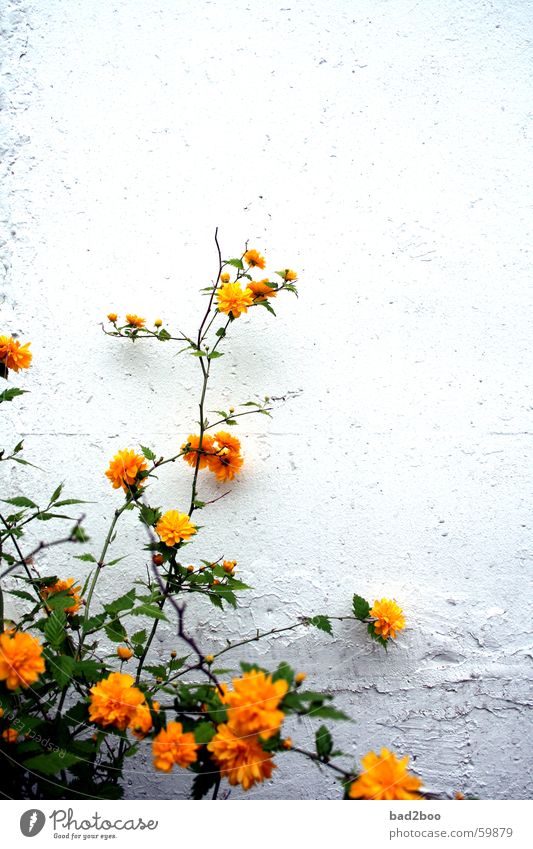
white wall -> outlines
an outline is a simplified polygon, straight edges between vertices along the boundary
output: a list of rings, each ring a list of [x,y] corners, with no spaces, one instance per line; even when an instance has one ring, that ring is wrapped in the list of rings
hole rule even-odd
[[[434,790],[460,790],[488,798],[523,798],[529,794],[526,708],[530,703],[531,638],[526,601],[531,560],[530,451],[532,432],[529,257],[531,169],[531,16],[528,2],[257,0],[179,2],[143,0],[5,0],[3,15],[3,99],[12,121],[4,126],[2,329],[32,340],[36,363],[22,382],[32,393],[6,411],[14,429],[25,436],[27,455],[45,471],[13,469],[8,489],[48,494],[62,478],[70,495],[92,498],[85,521],[96,546],[119,499],[102,474],[117,448],[142,443],[173,452],[192,428],[198,364],[164,346],[114,344],[98,328],[104,313],[132,311],[194,329],[202,303],[196,289],[210,281],[216,265],[212,233],[218,224],[225,255],[235,255],[245,239],[266,253],[270,270],[289,264],[301,273],[301,299],[279,299],[277,321],[263,311],[239,320],[230,354],[218,363],[209,407],[248,400],[254,393],[290,396],[271,422],[260,416],[240,428],[247,460],[245,472],[230,497],[211,508],[208,527],[189,551],[196,558],[226,551],[256,590],[224,624],[211,608],[196,607],[204,647],[221,646],[225,636],[283,624],[304,613],[348,613],[351,594],[395,596],[406,610],[409,629],[387,655],[352,624],[337,628],[335,640],[314,631],[251,646],[245,655],[270,665],[284,657],[307,671],[312,687],[329,687],[356,723],[337,728],[339,746],[357,756],[382,745],[413,755],[415,767]],[[287,755],[271,783],[255,791],[256,798],[337,798],[336,783]],[[113,551],[131,556],[102,579],[103,590],[113,594],[143,572],[142,536],[129,516]],[[187,774],[154,775],[148,758],[128,767],[131,796],[182,797],[190,784]],[[183,505],[190,479],[185,464],[163,474],[153,497],[167,508]],[[175,646],[172,628],[165,628],[154,655]],[[68,574],[84,573],[78,561],[58,561]],[[16,438],[6,429],[1,444]]]

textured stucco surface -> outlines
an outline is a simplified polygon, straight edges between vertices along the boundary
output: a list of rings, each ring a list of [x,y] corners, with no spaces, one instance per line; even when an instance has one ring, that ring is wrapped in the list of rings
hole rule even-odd
[[[529,266],[531,174],[531,8],[528,2],[257,1],[49,0],[31,3],[4,0],[1,14],[2,56],[1,328],[33,341],[35,362],[23,385],[33,393],[3,412],[2,445],[23,434],[28,457],[45,471],[11,469],[1,488],[47,495],[61,478],[71,496],[90,497],[86,523],[96,546],[119,499],[102,476],[110,455],[123,445],[147,444],[174,453],[196,417],[197,362],[161,345],[119,345],[103,336],[98,325],[107,310],[132,311],[194,328],[201,305],[197,289],[211,279],[215,261],[211,234],[218,223],[225,255],[236,254],[245,238],[267,254],[270,269],[289,264],[301,273],[301,298],[280,301],[277,321],[264,312],[240,319],[229,354],[217,367],[208,408],[246,401],[255,393],[285,396],[272,421],[260,416],[240,428],[248,464],[231,497],[212,507],[200,539],[188,550],[192,558],[225,551],[256,590],[226,622],[210,607],[195,606],[205,649],[222,645],[225,636],[284,624],[305,613],[347,613],[351,594],[397,597],[407,613],[409,628],[388,656],[358,628],[341,623],[334,640],[315,631],[252,645],[242,657],[273,663],[282,657],[307,670],[310,684],[329,688],[356,722],[335,727],[339,747],[356,755],[384,745],[411,756],[432,789],[458,789],[487,798],[523,798],[530,795],[531,618],[528,600],[531,559],[531,291]],[[335,781],[287,755],[271,782],[255,791],[255,798],[337,798]],[[103,593],[114,594],[144,569],[139,528],[130,515],[112,550],[130,556],[102,578]],[[127,766],[130,796],[182,798],[188,791],[188,775],[154,776],[147,759]],[[184,464],[162,474],[155,499],[168,508],[182,504],[190,481]],[[54,556],[45,565],[82,576],[83,567]],[[172,627],[165,626],[153,656],[175,645]],[[304,742],[313,724],[292,735]]]

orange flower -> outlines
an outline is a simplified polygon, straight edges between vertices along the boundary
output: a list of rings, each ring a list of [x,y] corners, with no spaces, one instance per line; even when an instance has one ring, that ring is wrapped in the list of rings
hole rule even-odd
[[[287,282],[295,282],[297,279],[297,273],[294,271],[290,269],[286,269],[280,273],[283,279]]]
[[[165,513],[158,522],[155,529],[159,537],[167,546],[171,547],[178,544],[182,541],[187,541],[197,532],[197,528],[190,521],[190,517],[186,514],[174,510],[170,510]]]
[[[6,632],[0,634],[0,681],[4,680],[8,689],[14,690],[19,687],[26,688],[33,684],[45,670],[45,665],[42,655],[42,646],[36,638],[25,632]]]
[[[79,594],[81,590],[81,586],[79,585],[74,586],[75,582],[74,578],[69,578],[65,580],[59,580],[54,584],[50,586],[44,586],[41,590],[41,595],[45,600],[56,593],[63,592],[72,597],[73,603],[72,605],[64,609],[66,614],[73,615],[78,611],[81,606],[81,600]]]
[[[231,785],[241,784],[245,791],[249,789],[255,784],[271,777],[273,770],[276,766],[270,755],[263,750],[257,737],[243,738],[237,737],[226,723],[218,726],[217,733],[207,746],[218,765],[222,776],[227,778]]]
[[[265,258],[255,250],[248,250],[244,255],[244,259],[249,265],[253,267],[257,267],[261,269],[265,269]]]
[[[229,691],[226,685],[222,685],[224,692],[220,699],[227,707],[228,726],[239,736],[258,734],[260,738],[267,740],[278,732],[284,718],[284,713],[277,707],[289,689],[287,681],[280,679],[273,682],[271,676],[257,670],[245,672],[241,679],[233,679],[234,691]]]
[[[18,737],[18,733],[17,729],[13,728],[8,728],[2,732],[2,737],[7,743],[12,744],[17,742]]]
[[[239,471],[245,461],[240,453],[241,446],[239,439],[226,432],[219,432],[215,434],[214,454],[207,457],[208,468],[214,473],[219,481],[232,480]]]
[[[115,323],[117,320],[118,316],[116,313],[112,312],[111,312],[107,314],[107,317],[109,321]]]
[[[380,755],[371,752],[364,756],[361,762],[364,770],[350,786],[349,799],[386,800],[412,800],[422,798],[416,791],[421,787],[422,783],[417,777],[407,772],[408,756],[398,761],[395,754],[383,747]]]
[[[206,454],[198,452],[200,437],[197,435],[189,435],[187,442],[181,446],[181,451],[185,451],[187,444],[190,444],[190,449],[187,453],[183,455],[184,460],[193,467],[196,467],[197,458],[200,457],[198,468],[202,469],[207,466],[208,460]],[[204,433],[202,439],[202,445],[201,452],[213,452],[213,448],[214,440],[212,436]]]
[[[135,314],[126,314],[126,320],[129,325],[135,327],[140,328],[144,327],[146,319],[140,317]]]
[[[125,646],[118,646],[116,652],[118,657],[123,661],[128,661],[133,655],[133,651],[129,647]]]
[[[260,281],[251,281],[247,284],[249,289],[252,291],[255,301],[263,301],[270,297],[276,297],[277,293],[276,288],[268,285],[268,277]]]
[[[125,730],[136,716],[139,706],[145,704],[145,696],[139,689],[134,686],[134,680],[132,676],[123,673],[113,672],[107,678],[100,681],[90,689],[91,697],[90,696],[89,716],[92,721],[104,726],[113,725],[120,730]]]
[[[32,354],[29,350],[30,342],[21,345],[19,341],[7,336],[0,336],[0,360],[7,368],[17,372],[21,369],[29,368],[32,360]]]
[[[198,746],[195,741],[194,734],[190,732],[183,732],[183,725],[178,722],[168,722],[166,729],[162,729],[154,739],[152,745],[154,768],[169,773],[175,764],[183,768],[187,767],[196,761]]]
[[[395,639],[397,631],[402,631],[405,627],[405,621],[402,610],[395,601],[384,599],[379,600],[375,600],[374,605],[370,611],[369,616],[376,619],[374,623],[374,631],[385,640],[389,638]]]
[[[242,289],[239,283],[226,283],[219,288],[217,292],[217,305],[219,311],[226,314],[231,314],[235,318],[246,312],[253,302],[252,291],[248,288]]]
[[[228,574],[233,574],[237,563],[237,561],[230,561],[224,560],[222,564],[224,571]]]
[[[137,709],[129,725],[129,727],[136,738],[143,739],[149,732],[153,726],[151,711],[147,703],[142,703]],[[153,710],[157,712],[159,709],[159,703],[155,700],[153,703]]]
[[[118,452],[110,462],[109,468],[105,473],[115,489],[122,487],[125,492],[128,492],[132,487],[144,485],[144,481],[137,479],[140,472],[146,471],[148,467],[146,460],[142,455],[136,454],[134,450],[128,449],[123,449]]]

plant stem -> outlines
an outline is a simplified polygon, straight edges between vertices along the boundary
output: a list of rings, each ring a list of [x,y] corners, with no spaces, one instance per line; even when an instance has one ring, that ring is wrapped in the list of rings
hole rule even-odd
[[[96,585],[102,569],[105,563],[105,559],[113,534],[116,525],[121,515],[128,506],[130,502],[126,501],[124,505],[115,511],[112,521],[101,552],[90,587],[86,602],[84,616],[82,624],[80,639],[77,655],[79,660],[81,656],[81,651],[86,634],[86,627],[89,617],[90,607]]]

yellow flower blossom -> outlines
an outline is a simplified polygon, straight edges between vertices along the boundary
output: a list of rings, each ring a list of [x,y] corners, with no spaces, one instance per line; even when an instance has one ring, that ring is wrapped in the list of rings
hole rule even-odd
[[[247,251],[244,255],[244,260],[252,267],[257,267],[264,270],[266,264],[265,259],[257,250],[252,249]]]
[[[371,752],[364,756],[361,762],[364,770],[351,785],[348,794],[350,799],[383,800],[413,800],[421,798],[418,791],[422,784],[421,780],[407,771],[409,757],[398,760],[395,755],[386,748],[382,748],[380,755]]]
[[[220,312],[230,315],[237,319],[241,314],[246,313],[248,309],[253,303],[253,296],[251,291],[248,287],[243,290],[239,283],[226,283],[219,288],[217,292],[217,305]]]
[[[405,619],[403,615],[403,611],[395,601],[387,599],[375,600],[373,607],[369,612],[369,616],[375,619],[374,626],[375,632],[385,640],[390,638],[395,639],[397,631],[402,631],[405,627]]]
[[[273,770],[276,766],[270,755],[263,750],[257,736],[243,738],[236,736],[227,723],[218,726],[217,733],[207,746],[220,770],[222,777],[226,777],[232,786],[240,784],[246,792],[254,785],[271,777]]]
[[[186,514],[174,510],[170,510],[165,513],[158,522],[155,529],[159,537],[167,546],[171,547],[178,544],[183,541],[187,541],[197,532],[197,528],[190,521],[190,517]]]
[[[36,638],[25,632],[6,631],[0,635],[0,681],[5,681],[7,688],[14,691],[19,687],[26,688],[36,682],[45,669],[45,664],[42,655],[42,646]]]
[[[268,739],[277,733],[284,719],[284,714],[278,707],[289,688],[287,681],[280,679],[274,682],[271,676],[255,669],[244,673],[243,678],[233,679],[233,690],[229,690],[226,684],[221,685],[224,691],[220,698],[227,707],[228,726],[238,735],[243,736],[257,734],[263,739]]]
[[[163,728],[154,739],[152,744],[153,762],[156,769],[169,773],[175,764],[185,769],[196,761],[198,746],[195,741],[194,734],[190,732],[183,732],[183,725],[178,722],[169,722],[164,730]]]
[[[133,449],[124,449],[119,451],[110,462],[109,468],[105,473],[115,489],[122,487],[125,492],[128,492],[132,487],[144,485],[144,480],[138,480],[139,473],[148,470],[148,465],[144,456],[137,454]]]

